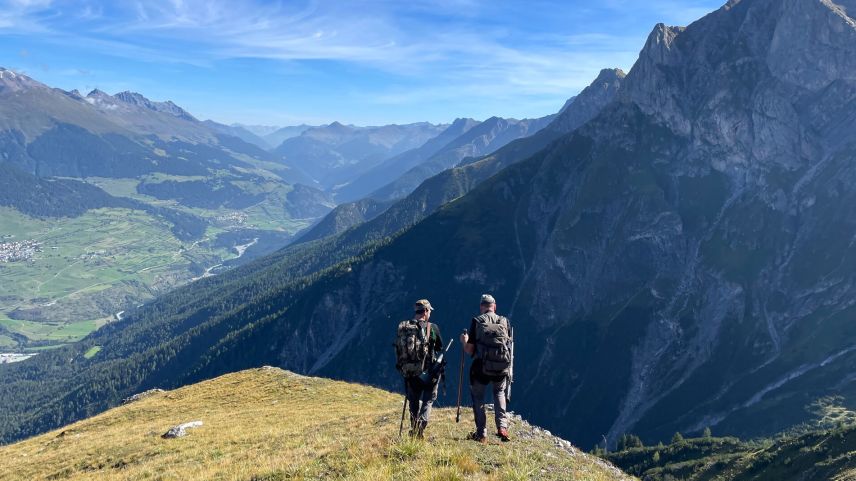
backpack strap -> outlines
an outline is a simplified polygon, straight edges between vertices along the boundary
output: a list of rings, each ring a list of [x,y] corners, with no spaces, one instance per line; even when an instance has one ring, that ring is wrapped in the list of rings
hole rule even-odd
[[[432,357],[432,363],[433,361],[433,355],[431,346],[430,342],[431,328],[431,322],[426,320],[426,327],[427,335],[425,341],[427,344],[428,352],[423,359],[422,364],[422,371],[425,372],[425,366],[426,360],[429,356]],[[418,321],[417,324],[418,326]]]

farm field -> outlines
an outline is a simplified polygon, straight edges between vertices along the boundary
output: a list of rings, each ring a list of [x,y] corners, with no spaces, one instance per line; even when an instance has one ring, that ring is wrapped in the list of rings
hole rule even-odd
[[[99,209],[90,211],[80,217],[43,220],[28,217],[12,209],[2,208],[0,212],[0,224],[4,241],[31,240],[40,243],[40,250],[27,260],[0,263],[0,346],[7,349],[11,347],[30,348],[76,341],[111,319],[131,302],[141,302],[177,285],[187,282],[204,271],[207,267],[238,256],[234,249],[216,246],[210,241],[220,230],[212,227],[204,239],[191,243],[183,242],[175,238],[170,230],[170,224],[143,211],[124,209]]]

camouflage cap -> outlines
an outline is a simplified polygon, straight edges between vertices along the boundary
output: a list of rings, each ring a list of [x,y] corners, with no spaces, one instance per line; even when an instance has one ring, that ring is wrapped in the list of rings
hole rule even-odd
[[[492,295],[488,294],[483,294],[481,297],[480,303],[483,304],[496,304],[495,298]]]
[[[429,310],[433,311],[434,309],[430,303],[427,299],[421,299],[415,302],[414,309],[416,312],[420,312],[425,310]]]

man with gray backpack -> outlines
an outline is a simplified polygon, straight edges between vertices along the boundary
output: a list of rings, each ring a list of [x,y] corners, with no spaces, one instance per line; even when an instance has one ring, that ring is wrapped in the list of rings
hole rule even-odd
[[[485,394],[488,384],[492,385],[497,436],[504,442],[510,441],[506,405],[508,389],[512,378],[513,360],[513,342],[511,326],[508,319],[496,313],[496,302],[491,294],[483,294],[480,301],[480,315],[472,319],[469,330],[460,336],[464,351],[474,357],[470,372],[470,384],[476,428],[475,432],[470,434],[469,439],[487,444],[486,433]]]
[[[437,398],[439,382],[444,364],[443,359],[443,346],[439,328],[436,324],[430,322],[431,313],[434,309],[426,298],[415,302],[413,319],[399,322],[395,345],[397,361],[395,366],[405,380],[405,403],[410,405],[410,435],[422,438],[429,421],[432,405]]]

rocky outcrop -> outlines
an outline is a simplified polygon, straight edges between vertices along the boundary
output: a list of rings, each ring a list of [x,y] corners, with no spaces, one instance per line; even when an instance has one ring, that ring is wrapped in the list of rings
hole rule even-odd
[[[174,426],[161,436],[162,438],[166,439],[170,439],[182,437],[186,436],[188,433],[187,429],[197,428],[203,425],[203,421],[193,421]]]
[[[126,398],[122,402],[122,404],[129,404],[141,400],[160,393],[164,392],[164,389],[154,388],[131,396]]]

